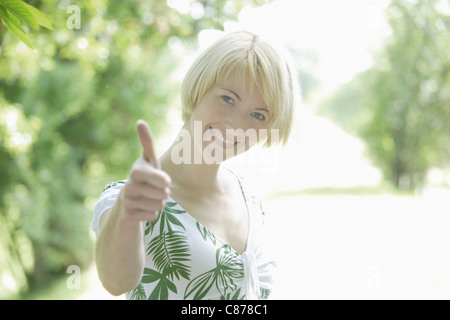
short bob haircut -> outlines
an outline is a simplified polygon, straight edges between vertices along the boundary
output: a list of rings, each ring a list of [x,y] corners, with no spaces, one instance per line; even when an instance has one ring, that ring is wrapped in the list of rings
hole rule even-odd
[[[268,147],[277,142],[285,145],[289,137],[292,128],[296,104],[299,102],[300,94],[297,71],[288,53],[280,47],[274,46],[260,36],[246,31],[237,31],[224,36],[213,44],[196,59],[188,71],[181,85],[182,115],[182,121],[188,121],[195,108],[205,93],[215,85],[219,80],[224,79],[233,71],[241,72],[243,82],[249,78],[253,89],[255,85],[260,91],[271,115],[268,131],[267,138],[263,143]],[[272,137],[270,129],[278,129],[278,138]]]

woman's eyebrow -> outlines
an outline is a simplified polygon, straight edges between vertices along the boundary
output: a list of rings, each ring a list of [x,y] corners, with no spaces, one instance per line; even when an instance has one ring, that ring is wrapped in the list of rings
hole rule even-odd
[[[235,92],[232,90],[225,88],[220,88],[222,89],[229,92],[233,94],[237,97],[238,101],[241,101],[241,97]],[[264,108],[257,108],[254,110],[259,110],[264,111],[268,113],[270,116],[270,111],[268,109]]]
[[[256,108],[258,109],[254,109],[257,110],[264,111],[268,113],[270,116],[270,111],[268,109],[262,108]]]
[[[236,96],[239,101],[241,101],[241,97],[235,92],[231,90],[226,88],[221,88],[224,90],[228,91]]]

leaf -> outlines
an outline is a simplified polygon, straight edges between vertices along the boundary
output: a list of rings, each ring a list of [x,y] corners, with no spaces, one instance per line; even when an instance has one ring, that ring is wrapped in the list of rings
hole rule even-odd
[[[137,287],[128,293],[128,299],[131,300],[145,300],[146,296],[144,287],[142,282],[140,282]]]
[[[143,283],[151,283],[160,280],[163,276],[162,274],[154,270],[147,268],[144,269],[144,274],[141,281]]]
[[[165,210],[171,213],[178,214],[182,214],[186,212],[183,210],[174,209],[169,206],[171,208],[165,208]]]
[[[166,202],[166,206],[171,207],[175,206],[178,204],[175,202]]]
[[[227,293],[224,295],[222,295],[220,299],[223,300],[244,300],[245,298],[245,294],[243,294],[240,298],[239,295],[242,288],[239,288],[235,291],[234,291]],[[233,296],[230,295],[234,292]]]
[[[176,287],[174,283],[167,279],[165,275],[149,268],[144,268],[144,275],[142,278],[141,283],[151,283],[157,281],[159,281],[154,288],[148,299],[151,300],[168,300],[168,290],[173,291],[171,292],[177,293]],[[145,296],[145,291],[144,294]]]
[[[32,13],[30,11],[28,7],[23,1],[19,0],[2,0],[2,4],[6,7],[8,11],[12,13],[12,14],[26,25],[36,30],[39,30],[39,25],[36,19]]]
[[[171,278],[180,276],[186,279],[189,279],[190,273],[190,267],[183,262],[190,261],[189,244],[188,246],[187,237],[183,235],[181,231],[173,231],[171,232],[163,233],[152,239],[149,244],[147,250],[147,254],[151,255],[156,268],[162,274],[170,276]]]
[[[175,293],[177,293],[176,287],[175,284],[166,278],[161,278],[161,279],[155,287],[148,299],[151,300],[168,300],[168,290],[170,290]]]
[[[175,214],[183,214],[186,212],[183,210],[177,210],[166,206],[161,212],[158,218],[160,221],[160,233],[163,233],[166,225],[167,225],[168,231],[171,232],[173,231],[172,224],[173,224],[177,225],[181,227],[185,230],[185,228],[182,224],[177,218],[172,215]]]
[[[204,226],[202,226],[197,220],[196,224],[197,228],[199,231],[203,239],[206,241],[208,237],[211,240],[215,246],[216,242],[216,239],[214,233],[212,233],[209,229]]]
[[[146,222],[145,236],[146,235],[151,234],[153,232],[154,226],[155,225],[157,220],[156,221],[148,222]]]
[[[165,279],[165,282],[169,290],[170,290],[175,293],[177,293],[177,290],[175,284],[167,279]]]
[[[149,300],[159,300],[161,288],[158,282],[158,284],[154,289],[150,295],[148,299]]]
[[[242,300],[246,297],[245,296],[244,294],[240,299],[239,297],[239,293],[240,295],[241,288],[239,288],[231,298],[231,300]]]
[[[225,245],[216,249],[216,267],[198,276],[191,281],[186,288],[184,298],[185,299],[194,294],[193,299],[203,299],[214,284],[222,296],[229,296],[228,290],[235,291],[237,286],[233,280],[242,278],[244,277],[243,264],[236,258],[237,254],[233,252],[229,246]]]
[[[183,228],[184,229],[185,229],[181,222],[176,218],[172,215],[168,214],[167,217],[170,222]]]
[[[164,293],[163,287],[161,284],[162,281],[160,281],[155,287],[148,299],[151,300],[164,300],[164,299],[166,295],[168,298],[168,291],[166,287],[166,290],[165,290],[167,294],[165,295]],[[167,298],[166,299],[167,301]]]
[[[36,20],[39,24],[40,25],[50,30],[53,30],[53,27],[51,23],[45,15],[40,11],[36,8],[26,3],[24,3]]]
[[[193,300],[199,300],[205,297],[213,285],[216,281],[216,268],[206,272],[198,276],[191,281],[186,288],[184,296],[185,300],[191,295],[195,292]]]
[[[7,11],[4,7],[0,5],[0,16],[3,22],[10,32],[12,33],[25,43],[25,44],[31,48],[32,48],[32,45],[30,39],[20,25],[20,23],[18,19]]]

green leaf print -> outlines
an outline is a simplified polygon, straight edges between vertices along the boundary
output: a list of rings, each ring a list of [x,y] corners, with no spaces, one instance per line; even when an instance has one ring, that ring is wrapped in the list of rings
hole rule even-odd
[[[160,218],[160,232],[162,233],[166,225],[170,233],[173,229],[172,228],[172,224],[179,226],[184,230],[185,230],[185,228],[182,224],[175,216],[175,215],[184,214],[185,212],[184,210],[180,210],[174,209],[169,205],[166,205],[164,209],[161,211],[159,216]]]
[[[211,240],[215,246],[216,243],[216,239],[215,236],[209,229],[204,226],[202,226],[197,220],[196,224],[197,228],[202,236],[202,238],[206,241],[208,237]]]
[[[184,230],[186,229],[178,219],[177,215],[185,214],[184,210],[175,209],[176,202],[166,202],[164,209],[159,214],[157,220],[146,224],[145,235],[152,235],[154,230],[158,222],[160,234],[152,237],[148,244],[146,252],[148,256],[152,259],[156,270],[146,268],[141,283],[147,283],[158,282],[150,294],[149,299],[168,299],[169,294],[169,290],[177,294],[177,288],[173,282],[174,278],[180,280],[180,277],[190,280],[190,267],[189,263],[190,259],[189,244],[187,238],[182,230],[174,230],[177,226]]]
[[[148,299],[151,300],[168,300],[169,290],[177,294],[177,290],[175,284],[168,279],[165,274],[156,271],[148,268],[144,268],[144,274],[141,281],[143,283],[151,283],[157,281],[159,282],[157,284],[150,295]]]
[[[170,290],[175,293],[177,293],[176,288],[176,287],[171,281],[166,278],[161,278],[160,280],[152,292],[149,297],[149,300],[168,300],[168,290]]]
[[[192,299],[195,300],[200,300],[205,297],[213,285],[216,284],[218,271],[214,269],[200,275],[191,281],[186,288],[184,299],[186,300],[191,294],[195,293]]]
[[[109,183],[103,190],[104,193],[107,190],[120,184],[125,184],[126,182],[126,180],[119,180],[121,181],[117,181]]]
[[[145,290],[144,289],[143,284],[141,281],[135,289],[127,293],[127,296],[129,300],[145,300],[146,298]]]
[[[236,291],[237,286],[233,281],[244,277],[243,264],[238,258],[238,254],[234,251],[228,245],[224,245],[216,250],[216,267],[213,269],[203,273],[192,280],[185,289],[184,299],[189,299],[191,296],[195,301],[205,297],[214,284],[220,293],[223,299],[231,294],[231,292]]]
[[[239,288],[239,289],[235,291],[233,295],[230,295],[234,292],[230,292],[225,295],[226,296],[221,296],[221,300],[244,300],[245,296],[246,295],[242,295],[240,298],[239,295],[241,291],[241,288]]]
[[[145,225],[145,235],[151,234],[153,231],[153,229],[155,224],[154,220],[153,222],[149,222],[147,221]]]
[[[160,233],[164,232],[166,225],[168,229],[170,231],[174,230],[173,229],[172,224],[181,227],[184,231],[185,228],[175,215],[187,213],[183,210],[180,210],[172,208],[178,203],[174,202],[166,202],[163,210],[158,214],[158,218],[152,222],[147,222],[146,225],[145,235],[152,234],[154,228],[157,223],[160,223]]]
[[[190,260],[189,246],[186,238],[181,231],[170,231],[168,232],[164,232],[152,239],[149,244],[147,250],[147,255],[152,257],[155,267],[159,272],[168,276],[173,280],[174,275],[178,280],[180,276],[188,280],[190,275],[190,266],[184,263]]]
[[[269,298],[271,292],[272,291],[266,288],[260,288],[261,298],[261,299],[266,300]]]

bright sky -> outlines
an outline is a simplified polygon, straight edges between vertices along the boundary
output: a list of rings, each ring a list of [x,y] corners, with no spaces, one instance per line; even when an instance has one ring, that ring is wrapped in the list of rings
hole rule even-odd
[[[368,68],[372,62],[371,51],[380,47],[382,40],[389,32],[384,16],[384,11],[390,0],[274,0],[269,4],[258,7],[245,7],[239,15],[238,22],[230,22],[225,24],[225,32],[243,28],[278,40],[293,48],[304,51],[313,51],[319,56],[319,63],[316,76],[320,78],[325,90],[332,89],[337,85],[347,81],[357,72]],[[201,46],[207,46],[214,40],[218,38],[218,32],[204,31],[199,36]]]

